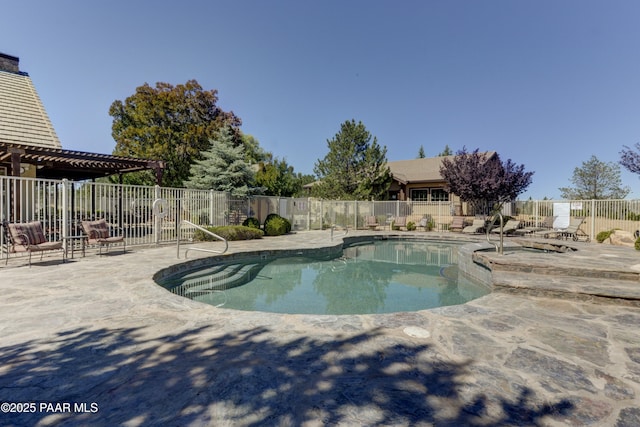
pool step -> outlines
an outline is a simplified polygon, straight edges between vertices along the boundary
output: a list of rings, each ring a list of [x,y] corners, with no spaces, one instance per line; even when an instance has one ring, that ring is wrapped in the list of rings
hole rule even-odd
[[[265,265],[261,263],[254,263],[252,264],[226,264],[217,268],[211,268],[186,275],[187,279],[180,285],[170,290],[174,293],[192,298],[209,293],[213,291],[219,291],[239,286],[254,278],[258,271]]]

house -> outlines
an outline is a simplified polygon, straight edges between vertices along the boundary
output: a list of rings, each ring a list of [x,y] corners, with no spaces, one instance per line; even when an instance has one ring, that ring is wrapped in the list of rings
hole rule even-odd
[[[53,127],[31,79],[27,73],[19,70],[19,58],[6,54],[0,53],[0,137],[0,175],[37,178],[83,180],[112,175],[120,175],[130,172],[144,170],[154,170],[159,184],[164,167],[163,161],[130,158],[103,154],[64,150]]]
[[[440,157],[422,158],[406,160],[394,161],[387,163],[393,177],[393,181],[388,191],[390,200],[431,202],[438,202],[449,201],[454,203],[459,202],[459,198],[449,193],[446,188],[446,183],[440,174],[440,168],[444,158],[452,159],[456,156],[442,156]],[[486,153],[487,158],[493,157],[497,154],[494,151]]]

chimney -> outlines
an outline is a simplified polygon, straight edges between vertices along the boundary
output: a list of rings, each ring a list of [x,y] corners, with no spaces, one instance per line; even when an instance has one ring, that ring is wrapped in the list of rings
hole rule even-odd
[[[19,58],[2,53],[0,53],[0,71],[4,71],[14,73],[19,73]]]

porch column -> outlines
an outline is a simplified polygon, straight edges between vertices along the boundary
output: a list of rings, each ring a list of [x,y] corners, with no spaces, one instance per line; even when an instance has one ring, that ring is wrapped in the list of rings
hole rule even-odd
[[[25,154],[25,151],[22,149],[10,147],[8,151],[11,155],[11,176],[19,177],[21,173],[20,168],[21,155]]]

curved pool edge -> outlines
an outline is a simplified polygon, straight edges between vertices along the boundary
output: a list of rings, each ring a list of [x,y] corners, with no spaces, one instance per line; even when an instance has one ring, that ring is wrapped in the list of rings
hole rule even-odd
[[[338,256],[344,246],[366,241],[399,239],[403,240],[438,241],[460,244],[458,262],[459,269],[466,277],[491,288],[492,292],[518,293],[584,301],[599,299],[604,302],[611,301],[627,305],[640,305],[640,265],[625,266],[625,262],[611,262],[617,257],[630,257],[630,252],[624,248],[600,246],[591,243],[571,242],[542,239],[525,239],[511,238],[505,241],[505,255],[494,253],[495,246],[486,241],[483,236],[472,236],[450,233],[433,234],[401,232],[365,232],[354,235],[348,235],[311,245],[257,250],[243,250],[221,255],[199,257],[195,259],[177,262],[156,272],[153,276],[154,284],[166,277],[188,270],[251,257],[260,257],[264,260],[289,256]],[[510,248],[528,247],[541,250],[541,254],[509,252]],[[553,254],[542,254],[542,250],[558,252]],[[551,264],[549,256],[556,256]],[[601,282],[603,278],[607,279],[606,283]]]

